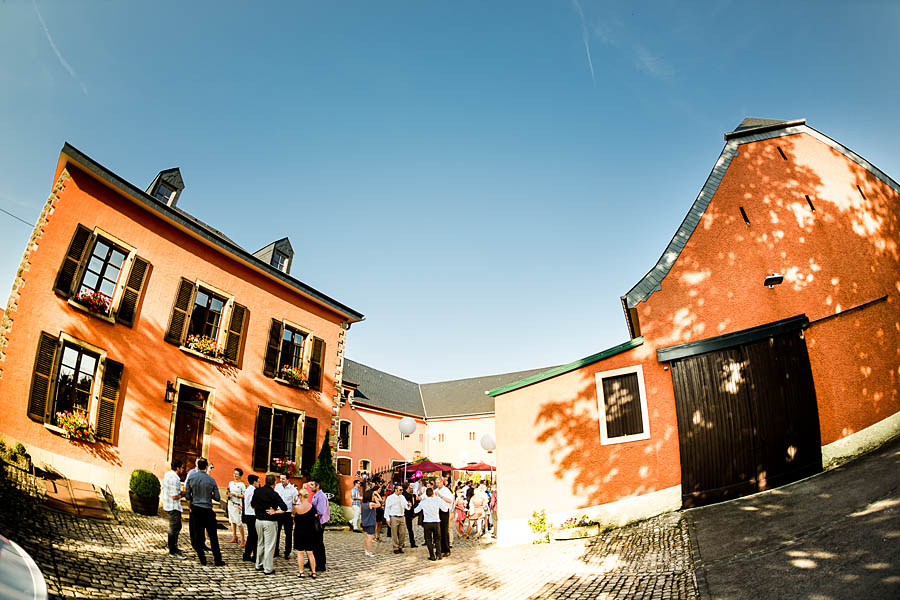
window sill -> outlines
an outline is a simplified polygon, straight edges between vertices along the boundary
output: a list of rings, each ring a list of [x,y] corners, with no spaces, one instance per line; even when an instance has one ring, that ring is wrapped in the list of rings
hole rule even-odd
[[[283,385],[297,389],[309,390],[309,384],[294,384],[284,379],[275,376],[274,381],[275,381]]]
[[[78,310],[91,316],[107,322],[111,324],[115,324],[115,320],[113,319],[111,315],[104,315],[100,313],[94,312],[88,309],[75,300],[70,298],[67,302],[70,306]]]
[[[65,430],[57,426],[55,426],[49,423],[43,423],[43,427],[53,434],[63,437],[72,441],[78,442],[93,443],[97,441],[92,434],[89,434],[88,438],[82,439],[75,438],[71,438],[66,434]]]
[[[180,346],[179,349],[183,352],[200,358],[204,360],[218,364],[225,364],[224,359],[212,357],[190,348],[186,346]]]

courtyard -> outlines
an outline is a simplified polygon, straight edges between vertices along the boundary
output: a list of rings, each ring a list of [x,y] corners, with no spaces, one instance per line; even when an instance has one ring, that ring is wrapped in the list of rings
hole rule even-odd
[[[45,508],[8,483],[3,486],[0,533],[20,543],[34,558],[43,572],[52,598],[415,598],[419,599],[532,598],[611,598],[664,599],[707,598],[897,598],[900,591],[900,438],[875,451],[827,473],[769,492],[699,509],[670,513],[606,532],[594,539],[513,547],[497,547],[490,538],[454,541],[451,557],[437,563],[429,562],[423,545],[396,556],[387,540],[376,544],[374,559],[362,556],[362,535],[347,531],[326,531],[327,571],[317,580],[297,578],[296,562],[277,558],[275,574],[265,577],[240,560],[240,548],[228,542],[229,532],[218,531],[226,567],[200,566],[192,555],[184,562],[168,557],[165,546],[166,520],[161,517],[144,517],[119,509],[111,521],[79,517]],[[181,535],[181,549],[188,553],[187,529]]]

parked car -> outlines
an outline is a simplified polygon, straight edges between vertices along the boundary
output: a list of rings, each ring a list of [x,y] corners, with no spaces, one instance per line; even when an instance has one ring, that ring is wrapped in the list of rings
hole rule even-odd
[[[34,560],[18,544],[0,535],[0,598],[15,600],[44,600],[48,597],[46,584],[43,575]]]

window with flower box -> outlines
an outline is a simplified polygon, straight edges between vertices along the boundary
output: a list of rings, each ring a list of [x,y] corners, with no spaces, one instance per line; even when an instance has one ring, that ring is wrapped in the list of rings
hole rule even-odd
[[[150,270],[150,262],[136,255],[136,250],[125,242],[98,228],[93,230],[78,224],[54,283],[54,291],[74,306],[110,322],[133,326]]]
[[[122,363],[109,359],[105,350],[63,333],[57,336],[42,331],[39,339],[28,404],[28,416],[58,433],[64,433],[66,428],[80,424],[85,429],[94,433],[83,437],[114,442],[120,386],[124,368]]]
[[[321,339],[312,335],[310,331],[301,326],[285,320],[271,319],[270,329],[263,369],[264,375],[274,378],[280,382],[302,388],[321,390],[325,342]]]
[[[204,355],[211,359],[239,366],[243,341],[249,320],[249,309],[235,301],[234,297],[205,283],[182,278],[178,286],[169,322],[164,338],[167,342],[180,346],[184,350]]]
[[[271,471],[274,459],[292,460],[298,463],[299,470],[308,471],[312,466],[316,457],[317,420],[296,409],[274,404],[270,407],[258,406],[252,461],[252,468],[257,471]]]

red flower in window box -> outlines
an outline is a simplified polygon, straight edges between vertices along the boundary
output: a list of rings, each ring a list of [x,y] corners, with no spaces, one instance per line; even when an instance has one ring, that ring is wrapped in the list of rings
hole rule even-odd
[[[187,340],[187,347],[207,356],[218,359],[222,358],[224,353],[217,345],[216,341],[213,337],[198,335],[190,335]]]
[[[94,441],[92,429],[91,431],[87,415],[84,411],[76,409],[72,411],[56,412],[57,425],[63,430],[68,438],[85,441]]]
[[[279,458],[273,458],[271,466],[272,471],[287,475],[289,477],[294,477],[297,473],[297,466],[295,461],[291,460],[286,460]]]
[[[280,370],[280,377],[292,385],[300,387],[307,385],[307,380],[301,369],[293,366],[283,365]]]
[[[91,312],[107,316],[109,315],[111,307],[111,298],[105,294],[99,291],[93,291],[83,290],[77,297],[78,302],[85,306]]]

